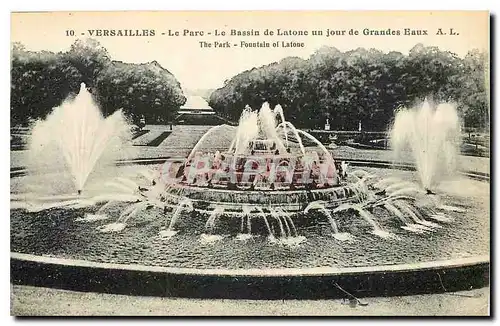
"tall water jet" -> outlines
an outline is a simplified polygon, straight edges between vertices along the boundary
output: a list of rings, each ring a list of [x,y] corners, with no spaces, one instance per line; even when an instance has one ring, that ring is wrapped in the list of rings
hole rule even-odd
[[[186,160],[186,163],[190,161],[191,157],[192,159],[194,155],[195,156],[198,151],[199,147],[203,144],[204,140],[208,138],[211,134],[222,128],[226,126],[227,125],[219,125],[211,128],[201,137],[191,151]]]
[[[270,109],[269,105],[266,101],[262,106],[259,112],[259,118],[260,130],[263,134],[266,139],[273,140],[276,146],[279,153],[286,153],[286,148],[283,143],[278,134],[276,129],[277,125],[274,112]]]
[[[108,165],[115,161],[122,153],[123,143],[129,140],[130,134],[129,128],[121,111],[117,111],[107,118],[103,117],[99,108],[82,82],[78,96],[66,99],[60,106],[53,109],[52,113],[48,115],[46,119],[37,121],[33,127],[29,144],[29,159],[27,163],[27,168],[43,174],[50,170],[61,173],[61,165],[65,166],[76,192],[81,193],[90,175],[97,165]],[[62,174],[56,180],[62,182]]]
[[[305,149],[303,145],[302,140],[298,133],[297,129],[288,121],[284,121],[279,124],[278,124],[277,128],[279,128],[281,127],[286,138],[286,142],[288,147],[288,130],[285,128],[289,127],[292,131],[294,135],[296,140],[299,145],[301,151],[304,155],[306,154]]]
[[[439,182],[441,177],[447,175],[456,170],[457,161],[461,132],[460,121],[455,107],[450,104],[440,104],[434,109],[426,99],[421,107],[409,109],[403,109],[396,113],[395,120],[390,133],[391,145],[396,155],[396,158],[400,159],[406,151],[410,151],[417,168],[421,184],[428,192],[432,192],[432,190]]]
[[[248,145],[251,141],[258,137],[259,132],[258,123],[258,112],[254,111],[247,105],[242,113],[240,117],[238,126],[236,132],[236,136],[229,150],[230,152],[234,149],[236,154],[241,154],[245,153],[249,150]]]
[[[286,128],[284,113],[281,105],[277,104],[279,105],[276,105],[273,111],[275,115],[276,116],[280,116],[281,122],[283,125],[283,127],[285,138],[287,148],[289,146],[288,141],[288,136]]]
[[[310,134],[302,130],[298,129],[297,128],[297,132],[302,135],[306,137],[306,138],[314,143],[320,148],[324,155],[324,157],[327,163],[334,164],[334,160],[331,154],[322,143]]]

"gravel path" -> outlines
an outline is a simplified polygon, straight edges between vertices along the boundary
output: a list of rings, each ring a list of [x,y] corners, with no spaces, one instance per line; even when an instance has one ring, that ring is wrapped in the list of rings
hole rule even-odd
[[[307,316],[409,316],[421,315],[440,316],[452,315],[487,316],[489,312],[489,287],[464,292],[414,296],[367,298],[362,300],[367,306],[352,306],[340,300],[233,300],[221,300],[145,297],[91,293],[85,293],[26,286],[11,286],[11,315],[22,316],[142,316],[150,315],[163,316]]]

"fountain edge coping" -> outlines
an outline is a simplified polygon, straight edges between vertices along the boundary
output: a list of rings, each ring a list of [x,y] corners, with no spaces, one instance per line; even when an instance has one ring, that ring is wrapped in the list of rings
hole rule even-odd
[[[468,266],[472,266],[491,263],[489,255],[485,255],[445,260],[423,262],[406,264],[384,265],[356,267],[337,268],[328,266],[308,268],[275,268],[253,269],[206,269],[153,266],[133,264],[104,263],[73,259],[50,257],[11,252],[11,260],[22,261],[63,266],[71,266],[87,268],[97,268],[111,270],[138,271],[182,275],[202,275],[235,276],[271,277],[306,276],[335,276],[359,274],[390,273],[429,270],[437,270],[445,268],[454,268]]]

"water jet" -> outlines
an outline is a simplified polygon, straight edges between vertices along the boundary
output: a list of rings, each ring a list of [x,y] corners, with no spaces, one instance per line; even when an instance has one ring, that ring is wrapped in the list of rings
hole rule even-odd
[[[105,118],[83,82],[78,93],[75,97],[70,96],[59,106],[54,108],[50,114],[43,120],[36,121],[32,128],[28,146],[28,155],[26,165],[32,177],[46,174],[53,171],[65,171],[66,173],[59,173],[57,180],[32,181],[32,183],[45,182],[45,191],[50,191],[54,188],[60,188],[61,184],[72,184],[73,189],[81,193],[92,173],[97,169],[110,168],[118,158],[123,157],[123,146],[130,138],[130,128],[121,110],[117,111]]]
[[[266,104],[261,113],[246,107],[238,127],[220,126],[212,128],[203,135],[183,161],[174,164],[169,175],[156,178],[148,173],[102,181],[112,193],[95,196],[85,188],[85,198],[70,196],[48,197],[29,203],[35,206],[15,205],[11,208],[12,250],[11,256],[13,283],[56,285],[64,288],[148,295],[255,298],[330,298],[343,296],[331,286],[334,282],[357,296],[403,294],[442,291],[442,284],[449,290],[482,286],[486,283],[488,243],[476,236],[486,220],[478,202],[463,203],[465,196],[449,195],[430,200],[426,189],[435,189],[435,177],[431,188],[413,182],[414,172],[399,170],[397,179],[390,169],[360,166],[350,169],[310,135],[297,129],[285,119],[282,108],[271,110]],[[217,143],[219,133],[233,132],[234,138],[227,144]],[[463,189],[472,182],[476,188],[479,181],[465,179]],[[74,274],[90,276],[74,282]],[[418,177],[422,175],[420,168],[427,166],[416,164]],[[435,271],[442,272],[442,280],[437,280]],[[23,201],[23,196],[13,197],[13,202]],[[206,143],[217,144],[208,150]],[[88,200],[87,206],[82,206],[82,199]]]
[[[461,123],[455,106],[447,103],[442,103],[434,107],[426,99],[421,105],[411,108],[401,108],[396,114],[390,133],[390,142],[397,160],[405,156],[405,153],[410,153],[417,168],[421,185],[426,191],[437,186],[443,177],[453,175],[457,168],[457,159],[459,152],[459,144],[461,140]]]

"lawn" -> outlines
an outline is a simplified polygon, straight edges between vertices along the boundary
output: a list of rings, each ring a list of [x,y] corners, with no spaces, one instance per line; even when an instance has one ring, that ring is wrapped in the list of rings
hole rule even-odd
[[[148,125],[144,129],[150,131],[132,141],[133,149],[133,158],[183,157],[186,157],[201,138],[212,126],[179,125],[173,126],[172,133],[156,144],[155,141],[165,136],[164,132],[169,132],[169,126],[153,125]],[[393,160],[393,151],[364,148],[355,148],[348,146],[340,146],[331,149],[334,158],[353,159],[361,159],[387,161]],[[235,131],[234,127],[225,125],[214,129],[213,133],[202,142],[198,150],[207,151],[224,150],[230,147],[231,142],[235,135]],[[468,156],[461,155],[459,161],[459,165],[461,170],[489,173],[490,169],[490,161],[488,157]],[[11,168],[24,166],[23,161],[27,155],[27,151],[11,151]],[[406,161],[411,162],[411,157],[408,157]],[[152,144],[157,146],[145,146],[148,144]]]

